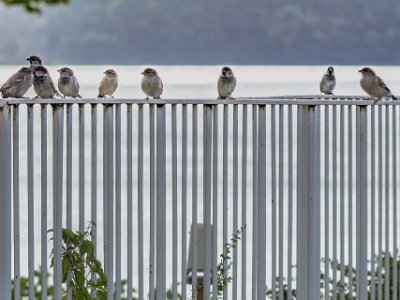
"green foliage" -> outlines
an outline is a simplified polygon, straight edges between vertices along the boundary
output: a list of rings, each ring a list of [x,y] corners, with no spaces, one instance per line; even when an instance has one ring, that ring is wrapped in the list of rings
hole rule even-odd
[[[68,286],[72,290],[73,299],[96,299],[93,295],[97,295],[98,299],[106,299],[107,278],[100,261],[95,256],[95,245],[92,241],[92,229],[95,224],[91,221],[83,233],[78,231],[75,232],[69,229],[62,229],[62,282]],[[51,267],[54,267],[54,248],[51,254]]]
[[[70,0],[3,0],[4,4],[11,6],[20,6],[24,7],[25,10],[30,13],[41,13],[42,9],[41,7],[44,5],[51,5],[68,4]]]
[[[329,274],[327,275],[323,272],[321,272],[320,280],[321,294],[321,299],[325,298],[325,280],[326,276],[329,276],[328,283],[329,281],[329,299],[333,299],[337,300],[342,299],[347,300],[354,299],[356,295],[355,293],[356,289],[356,269],[348,265],[344,265],[344,280],[340,282],[340,273],[343,266],[339,263],[335,264],[333,260],[329,259],[328,261],[329,265]],[[373,272],[369,271],[368,274],[368,299],[372,299],[372,294],[373,292],[372,287],[374,286],[375,299],[378,299],[378,291],[380,287],[383,297],[385,294],[384,288],[386,283],[388,280],[389,288],[389,299],[394,299],[393,290],[393,268],[397,263],[397,270],[400,271],[400,257],[393,258],[393,256],[384,254],[380,257],[376,255],[375,260],[375,268]],[[296,299],[296,289],[289,290],[287,280],[283,277],[283,287],[284,299],[287,299],[290,292],[292,295],[292,299]],[[333,285],[334,281],[332,276],[335,272],[338,280],[336,284],[337,287],[336,298],[333,294]],[[279,299],[279,276],[276,279],[276,291],[277,299]],[[267,288],[267,296],[272,299],[272,289]],[[388,258],[389,269],[387,272],[385,268],[386,260]],[[380,273],[378,267],[378,262],[382,263],[382,270]],[[397,277],[397,286],[400,287],[400,277]],[[378,283],[381,277],[381,284],[379,288]],[[324,265],[325,259],[321,259]],[[296,265],[292,267],[296,270]],[[343,298],[340,297],[343,293]],[[321,269],[325,270],[324,267]]]

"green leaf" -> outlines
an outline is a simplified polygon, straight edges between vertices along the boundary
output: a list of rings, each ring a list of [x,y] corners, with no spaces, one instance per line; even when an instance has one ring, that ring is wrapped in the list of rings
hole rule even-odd
[[[65,283],[67,279],[68,275],[69,267],[69,260],[67,256],[64,256],[62,260],[62,282]]]
[[[84,273],[78,270],[75,270],[74,273],[75,280],[77,284],[78,289],[79,288],[83,288],[85,283],[85,278]]]

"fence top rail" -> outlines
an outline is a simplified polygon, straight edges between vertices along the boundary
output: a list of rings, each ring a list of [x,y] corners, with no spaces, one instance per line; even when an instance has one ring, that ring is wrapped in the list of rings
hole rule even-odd
[[[252,97],[229,99],[153,99],[149,100],[143,99],[113,98],[71,98],[67,99],[63,98],[51,99],[0,99],[0,106],[5,105],[16,105],[23,104],[28,105],[47,104],[52,105],[75,104],[100,104],[104,105],[127,104],[153,104],[157,105],[164,104],[189,104],[212,105],[228,104],[231,105],[236,104],[247,105],[353,105],[357,106],[380,105],[400,105],[400,100],[390,100],[386,99],[377,101],[372,100],[364,96],[338,96],[306,95],[304,96]]]

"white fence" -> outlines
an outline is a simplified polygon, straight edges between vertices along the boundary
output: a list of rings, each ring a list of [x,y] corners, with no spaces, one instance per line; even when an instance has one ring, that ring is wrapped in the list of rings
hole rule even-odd
[[[14,299],[20,299],[21,276],[29,277],[29,299],[34,299],[34,272],[41,265],[41,299],[48,299],[47,286],[54,285],[54,299],[62,299],[61,259],[62,227],[82,231],[90,220],[97,224],[95,232],[96,254],[103,263],[108,277],[108,298],[121,299],[123,280],[127,280],[127,299],[167,299],[167,290],[171,287],[172,298],[195,299],[199,273],[193,271],[191,285],[187,284],[189,270],[211,270],[203,273],[204,299],[217,299],[219,261],[225,245],[239,228],[246,226],[232,255],[232,267],[225,263],[225,276],[233,279],[223,290],[223,299],[345,299],[398,299],[398,205],[399,135],[400,101],[380,101],[376,103],[356,97],[346,98],[280,97],[271,99],[206,100],[22,100],[1,100],[0,127],[0,211],[0,299],[11,299],[11,279],[14,279]],[[204,240],[197,236],[197,229],[190,234],[191,224],[204,224]],[[49,269],[49,254],[54,249],[54,268]],[[54,240],[49,241],[49,228],[54,229]]]

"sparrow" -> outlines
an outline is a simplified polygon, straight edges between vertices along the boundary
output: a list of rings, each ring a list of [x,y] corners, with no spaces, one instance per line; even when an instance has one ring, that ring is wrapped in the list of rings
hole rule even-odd
[[[328,66],[327,72],[324,74],[320,83],[320,91],[326,95],[331,95],[334,93],[332,93],[335,87],[336,83],[336,79],[334,73],[334,69],[331,65],[329,68]]]
[[[377,101],[378,99],[389,97],[397,101],[396,97],[392,95],[390,90],[383,81],[380,77],[378,77],[372,69],[368,67],[365,67],[358,71],[362,74],[362,77],[360,81],[360,84],[362,88],[369,96]]]
[[[31,56],[26,59],[26,60],[30,62],[31,67],[43,66],[42,65],[42,60],[37,56]]]
[[[118,77],[117,73],[113,70],[109,69],[104,72],[105,76],[102,80],[98,89],[98,98],[103,98],[107,96],[107,95],[112,97],[114,99],[113,94],[116,90],[118,86]]]
[[[231,69],[230,68],[226,66],[222,68],[220,77],[218,78],[217,85],[218,95],[219,93],[218,99],[225,99],[229,98],[233,99],[231,95],[235,88],[236,84],[236,79]]]
[[[79,94],[79,91],[80,87],[77,79],[74,75],[74,73],[71,69],[67,67],[64,67],[56,71],[60,72],[60,76],[58,82],[58,87],[60,91],[65,97],[82,98]]]
[[[56,90],[52,79],[48,71],[45,67],[41,66],[37,66],[33,68],[33,86],[37,96],[36,98],[52,98],[55,96],[61,97],[60,93]]]
[[[10,77],[3,85],[0,89],[0,93],[1,93],[3,98],[22,98],[28,90],[32,85],[32,71],[30,67],[24,67]]]
[[[160,97],[163,91],[163,85],[161,80],[156,70],[151,68],[147,68],[141,73],[143,76],[141,83],[141,85],[142,91],[147,95],[146,99],[149,99],[149,97],[153,97],[153,99],[160,99]]]

